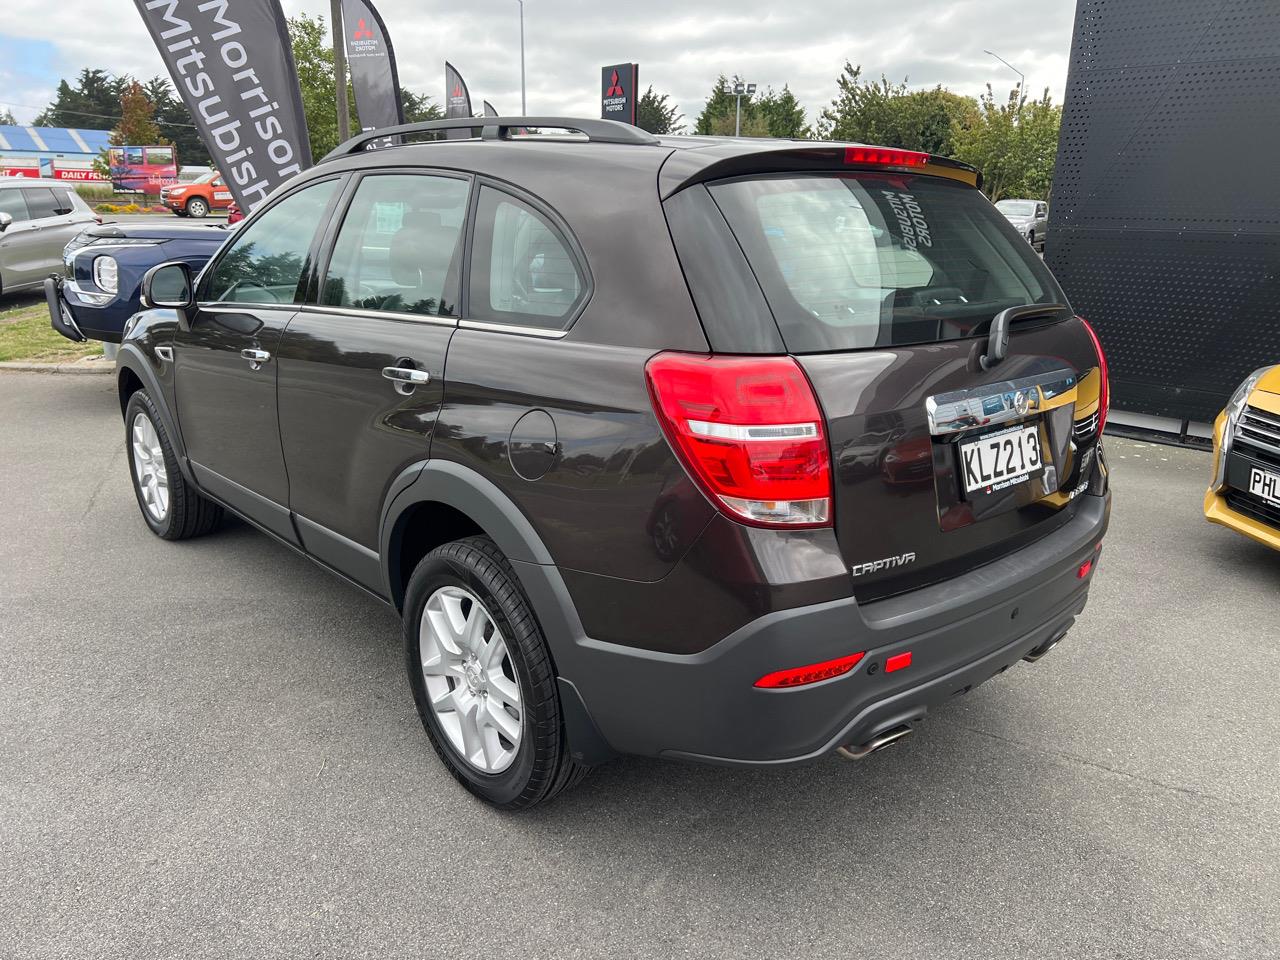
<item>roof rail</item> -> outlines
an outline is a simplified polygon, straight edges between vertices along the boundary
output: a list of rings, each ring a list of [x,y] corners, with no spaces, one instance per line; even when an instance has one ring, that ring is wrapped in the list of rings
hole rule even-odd
[[[590,142],[641,145],[654,145],[660,143],[657,138],[638,127],[612,120],[563,117],[485,117],[455,118],[406,124],[362,132],[339,145],[322,159],[321,163],[340,157],[364,152],[370,143],[392,137],[423,133],[463,129],[480,129],[482,140],[511,139],[513,132],[527,128],[560,129],[583,134]]]

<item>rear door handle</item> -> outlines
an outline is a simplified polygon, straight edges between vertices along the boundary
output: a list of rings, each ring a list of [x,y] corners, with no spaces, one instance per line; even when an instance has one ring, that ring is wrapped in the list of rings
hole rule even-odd
[[[430,381],[430,375],[428,371],[404,367],[389,366],[382,368],[382,376],[387,379],[401,383],[417,385],[425,384]]]
[[[241,350],[241,357],[249,361],[251,369],[256,370],[260,369],[262,365],[270,360],[271,355],[268,351],[252,348],[246,348]]]

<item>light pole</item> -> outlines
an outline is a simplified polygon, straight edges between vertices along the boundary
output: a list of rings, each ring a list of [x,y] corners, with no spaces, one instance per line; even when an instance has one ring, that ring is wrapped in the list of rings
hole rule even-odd
[[[1019,70],[1003,58],[991,50],[982,51],[998,60],[1014,72],[1020,76],[1018,113],[1020,114],[1025,98],[1025,75]]]
[[[521,84],[521,116],[527,115],[525,68],[525,54],[524,21],[523,15],[524,5],[524,0],[517,0],[519,7],[520,31]]]
[[[331,0],[331,21],[334,56],[337,118],[339,142],[345,142],[350,136],[350,118],[347,94],[346,73],[345,40],[341,9],[341,0]]]
[[[746,84],[739,81],[735,81],[733,90],[736,102],[735,119],[735,137],[740,137],[741,98],[744,95],[750,96],[755,94],[757,84],[753,83]]]

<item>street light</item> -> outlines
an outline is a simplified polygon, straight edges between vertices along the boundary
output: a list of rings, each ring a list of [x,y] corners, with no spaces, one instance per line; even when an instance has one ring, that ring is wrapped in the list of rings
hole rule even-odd
[[[1018,110],[1020,114],[1025,97],[1025,75],[1019,70],[999,55],[990,50],[982,51],[998,60],[1014,72],[1018,74],[1020,78],[1019,91],[1019,99]]]
[[[743,95],[750,96],[754,95],[756,88],[756,83],[744,83],[739,81],[735,81],[733,91],[736,100],[735,123],[735,137],[740,137],[740,131],[741,99]]]
[[[526,92],[525,69],[525,54],[524,21],[523,15],[524,5],[524,0],[517,0],[519,7],[520,33],[521,77],[521,116],[527,116]]]

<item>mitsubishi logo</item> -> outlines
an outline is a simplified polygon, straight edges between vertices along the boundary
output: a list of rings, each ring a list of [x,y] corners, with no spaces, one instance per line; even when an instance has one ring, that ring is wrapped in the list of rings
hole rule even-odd
[[[463,96],[461,87],[459,83],[455,83],[455,86],[452,92],[451,96],[454,98],[460,98]]]
[[[620,84],[618,70],[613,70],[611,77],[610,84],[605,97],[624,96],[624,91]]]
[[[352,40],[373,39],[375,35],[367,28],[365,19],[361,17],[358,21],[357,27],[352,36]]]

